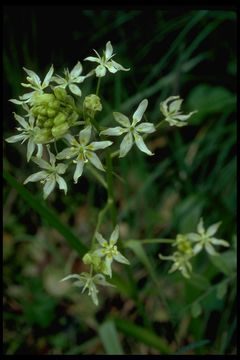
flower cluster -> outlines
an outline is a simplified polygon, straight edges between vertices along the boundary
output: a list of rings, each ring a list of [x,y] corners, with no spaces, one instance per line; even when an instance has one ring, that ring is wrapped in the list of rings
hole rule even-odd
[[[88,294],[92,299],[95,305],[98,305],[98,300],[97,295],[98,291],[96,285],[109,286],[114,286],[107,282],[104,275],[112,277],[112,268],[111,268],[113,260],[125,264],[129,265],[130,264],[126,257],[123,256],[119,251],[116,245],[119,237],[119,226],[117,225],[112,233],[108,242],[100,233],[96,232],[95,237],[99,244],[99,246],[96,245],[92,250],[84,255],[83,260],[85,264],[90,266],[90,273],[73,274],[68,276],[60,281],[64,281],[73,278],[78,279],[79,280],[73,284],[84,288],[82,291],[83,293],[85,289],[89,290]],[[95,275],[92,273],[96,273]]]
[[[209,255],[214,256],[218,255],[218,252],[214,249],[213,245],[219,245],[227,247],[230,246],[228,242],[224,240],[212,237],[217,231],[221,223],[219,222],[212,225],[205,231],[202,217],[197,226],[197,233],[179,234],[178,233],[177,237],[172,246],[177,247],[177,251],[175,251],[172,255],[168,256],[164,256],[161,254],[159,254],[160,259],[173,261],[173,264],[169,271],[171,273],[177,270],[181,272],[184,277],[189,278],[192,270],[192,266],[190,262],[191,259],[198,254],[201,250],[205,249]]]

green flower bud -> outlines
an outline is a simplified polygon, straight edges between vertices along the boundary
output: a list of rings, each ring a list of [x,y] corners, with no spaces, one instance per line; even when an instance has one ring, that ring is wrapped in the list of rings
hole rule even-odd
[[[48,119],[46,117],[42,115],[38,115],[37,120],[42,123],[46,121]]]
[[[51,128],[53,125],[53,119],[49,119],[45,121],[43,125],[45,129],[46,128]]]
[[[49,107],[54,110],[58,110],[60,106],[60,102],[56,99],[52,101],[48,104],[48,108]]]
[[[54,93],[57,99],[63,101],[64,101],[67,95],[67,93],[65,89],[63,88],[57,87],[54,89]]]
[[[68,131],[69,127],[67,123],[64,123],[57,126],[54,126],[52,129],[52,134],[54,138],[58,138],[62,136]]]
[[[54,125],[57,125],[55,126],[62,124],[66,121],[67,116],[60,112],[54,119]]]
[[[35,94],[33,98],[33,101],[35,105],[40,105],[44,103],[46,104],[54,100],[55,100],[55,98],[53,94]]]
[[[87,110],[95,112],[96,111],[100,111],[102,110],[102,106],[100,98],[96,95],[95,94],[91,94],[91,95],[86,96],[83,103],[84,108]]]
[[[56,115],[56,111],[55,110],[50,108],[50,109],[47,110],[47,113],[48,117],[52,118]]]
[[[82,259],[82,260],[84,264],[89,265],[92,263],[92,257],[90,253],[86,253]]]
[[[47,108],[43,106],[41,106],[40,108],[39,106],[39,111],[38,111],[40,115],[45,116],[47,115]]]
[[[67,119],[67,123],[68,121],[69,126],[73,126],[77,120],[78,119],[78,115],[75,111],[73,112],[72,113]]]
[[[34,140],[35,143],[39,144],[43,144],[49,142],[52,138],[51,130],[49,129],[38,129],[38,130],[35,135]]]

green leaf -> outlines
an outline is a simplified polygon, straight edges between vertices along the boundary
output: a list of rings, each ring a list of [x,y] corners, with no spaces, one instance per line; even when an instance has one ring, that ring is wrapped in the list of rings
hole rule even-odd
[[[216,294],[218,299],[223,299],[227,291],[227,283],[225,282],[220,283],[217,287],[217,294]]]
[[[236,254],[234,251],[230,250],[224,253],[219,255],[220,256],[211,256],[209,257],[213,265],[221,272],[228,276],[232,275],[233,272],[236,268]]]
[[[73,249],[75,249],[82,257],[86,253],[88,249],[72,231],[69,227],[60,220],[57,214],[54,210],[40,202],[38,198],[33,195],[21,184],[7,171],[3,171],[3,175],[5,179],[12,187],[16,189],[19,194],[26,202],[31,208],[39,214],[41,218],[43,218],[47,221],[49,225],[55,228],[66,240]]]
[[[124,352],[120,343],[115,325],[113,321],[109,320],[105,322],[99,327],[98,332],[107,355],[124,355]]]
[[[193,317],[196,318],[202,313],[202,309],[200,304],[198,303],[200,302],[194,302],[191,307],[191,312]]]
[[[164,339],[158,336],[153,332],[143,327],[134,324],[129,321],[122,319],[118,318],[114,318],[114,320],[116,327],[126,335],[134,338],[140,342],[143,343],[160,351],[161,354],[169,354],[171,353],[171,349]]]
[[[210,285],[210,284],[209,280],[205,277],[201,275],[194,273],[192,273],[190,278],[185,280],[185,281],[189,283],[195,287],[200,289],[203,290],[207,289]]]

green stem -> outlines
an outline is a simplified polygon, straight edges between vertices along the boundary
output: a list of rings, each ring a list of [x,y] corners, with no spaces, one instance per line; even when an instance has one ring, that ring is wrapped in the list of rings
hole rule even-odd
[[[100,87],[101,79],[101,77],[98,78],[98,79],[96,91],[96,95],[98,96]]]
[[[114,201],[113,182],[113,176],[112,159],[110,155],[110,152],[107,148],[106,155],[106,166],[107,178],[108,196],[108,201],[111,205],[110,211],[111,213],[112,222],[114,227],[116,226],[117,220],[116,210]]]
[[[103,209],[99,212],[97,222],[96,228],[95,229],[94,234],[91,241],[91,249],[93,248],[95,240],[96,233],[98,232],[101,225],[103,221],[105,215],[109,208],[110,208],[111,204],[109,201],[105,204],[105,205]]]
[[[159,243],[174,243],[175,240],[173,239],[145,239],[140,241],[142,245],[143,244]]]

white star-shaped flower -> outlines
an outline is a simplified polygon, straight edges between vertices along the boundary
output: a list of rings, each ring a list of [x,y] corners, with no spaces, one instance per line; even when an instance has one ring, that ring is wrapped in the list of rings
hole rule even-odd
[[[159,258],[164,260],[168,260],[173,261],[173,264],[169,271],[169,273],[176,272],[174,271],[179,270],[182,274],[184,277],[189,278],[192,270],[192,266],[189,260],[191,259],[192,255],[187,253],[183,253],[178,251],[176,252],[169,256],[164,256],[160,254],[159,253]]]
[[[118,251],[116,244],[119,237],[119,226],[117,225],[111,235],[108,243],[106,239],[103,238],[103,237],[100,233],[96,232],[96,238],[99,243],[101,247],[92,252],[92,256],[96,255],[100,257],[104,257],[104,262],[106,266],[106,272],[111,278],[112,276],[112,272],[111,265],[113,260],[115,260],[118,262],[123,263],[128,265],[130,264],[128,260]]]
[[[189,112],[191,113],[185,115],[184,116],[180,110],[183,100],[178,96],[171,96],[164,101],[160,103],[160,110],[165,117],[165,119],[164,120],[168,122],[170,126],[175,126],[180,127],[188,125],[189,124],[185,121],[187,120],[195,113],[198,111]]]
[[[93,51],[97,54],[97,57],[93,57],[91,56],[84,59],[85,60],[92,62],[96,62],[99,64],[95,70],[96,76],[98,77],[102,77],[106,75],[107,70],[112,73],[115,73],[120,70],[125,71],[129,71],[130,69],[131,68],[127,69],[125,68],[121,65],[113,60],[111,60],[112,58],[115,54],[113,54],[113,49],[110,41],[108,41],[106,45],[106,49],[103,53],[103,54],[102,58],[96,50]]]
[[[143,152],[149,155],[154,155],[146,146],[141,135],[138,133],[148,133],[146,134],[152,133],[156,130],[153,124],[148,122],[143,122],[145,123],[138,124],[141,120],[144,113],[148,105],[148,100],[144,99],[139,105],[137,109],[134,113],[132,119],[133,119],[131,124],[129,120],[125,115],[114,111],[113,115],[116,121],[122,125],[122,127],[109,128],[101,132],[100,135],[117,136],[127,133],[123,139],[120,145],[120,151],[119,158],[124,157],[130,150],[135,142],[138,148]]]
[[[64,190],[65,194],[67,193],[67,185],[65,181],[62,176],[65,172],[67,168],[67,164],[60,163],[56,165],[56,157],[50,152],[49,147],[47,147],[49,154],[50,159],[50,163],[42,159],[32,158],[32,159],[38,166],[44,170],[40,171],[29,176],[24,182],[24,184],[30,182],[34,182],[39,181],[44,184],[43,190],[44,198],[45,200],[54,189],[57,182],[60,190]]]
[[[201,218],[198,224],[197,229],[197,233],[191,233],[187,234],[188,239],[189,239],[194,242],[196,242],[196,244],[193,248],[194,255],[200,252],[203,248],[211,255],[218,255],[213,246],[214,245],[221,245],[227,247],[229,247],[229,243],[226,241],[222,239],[218,239],[214,237],[212,237],[217,231],[221,223],[221,222],[216,223],[212,225],[206,230],[205,230],[203,222],[203,219]]]
[[[54,76],[53,76],[52,80],[58,84],[60,88],[65,88],[68,86],[71,92],[77,96],[81,96],[81,92],[80,88],[75,84],[79,84],[83,82],[88,76],[92,75],[92,73],[90,73],[85,76],[79,76],[82,72],[82,66],[80,62],[78,60],[78,62],[70,72],[69,71],[68,69],[64,69],[64,73],[65,77],[62,77],[58,75]]]
[[[105,148],[111,145],[112,143],[111,141],[107,141],[93,142],[89,144],[90,139],[91,135],[91,124],[84,129],[84,130],[80,131],[79,136],[79,141],[76,140],[72,135],[68,134],[65,137],[71,146],[67,148],[62,151],[57,155],[57,159],[64,159],[77,158],[72,162],[76,163],[76,167],[73,178],[75,183],[77,183],[79,177],[82,175],[84,164],[89,161],[97,168],[102,171],[105,171],[102,164],[100,160],[94,151]]]
[[[20,133],[16,135],[10,137],[5,140],[9,143],[14,143],[20,141],[23,143],[27,140],[28,140],[27,149],[27,161],[29,161],[37,145],[37,149],[38,147],[37,157],[41,157],[43,148],[42,144],[36,144],[34,140],[35,140],[36,133],[38,129],[35,125],[35,121],[33,116],[31,115],[29,116],[29,120],[28,122],[22,117],[14,113],[14,116],[17,121],[21,126],[16,128]]]

